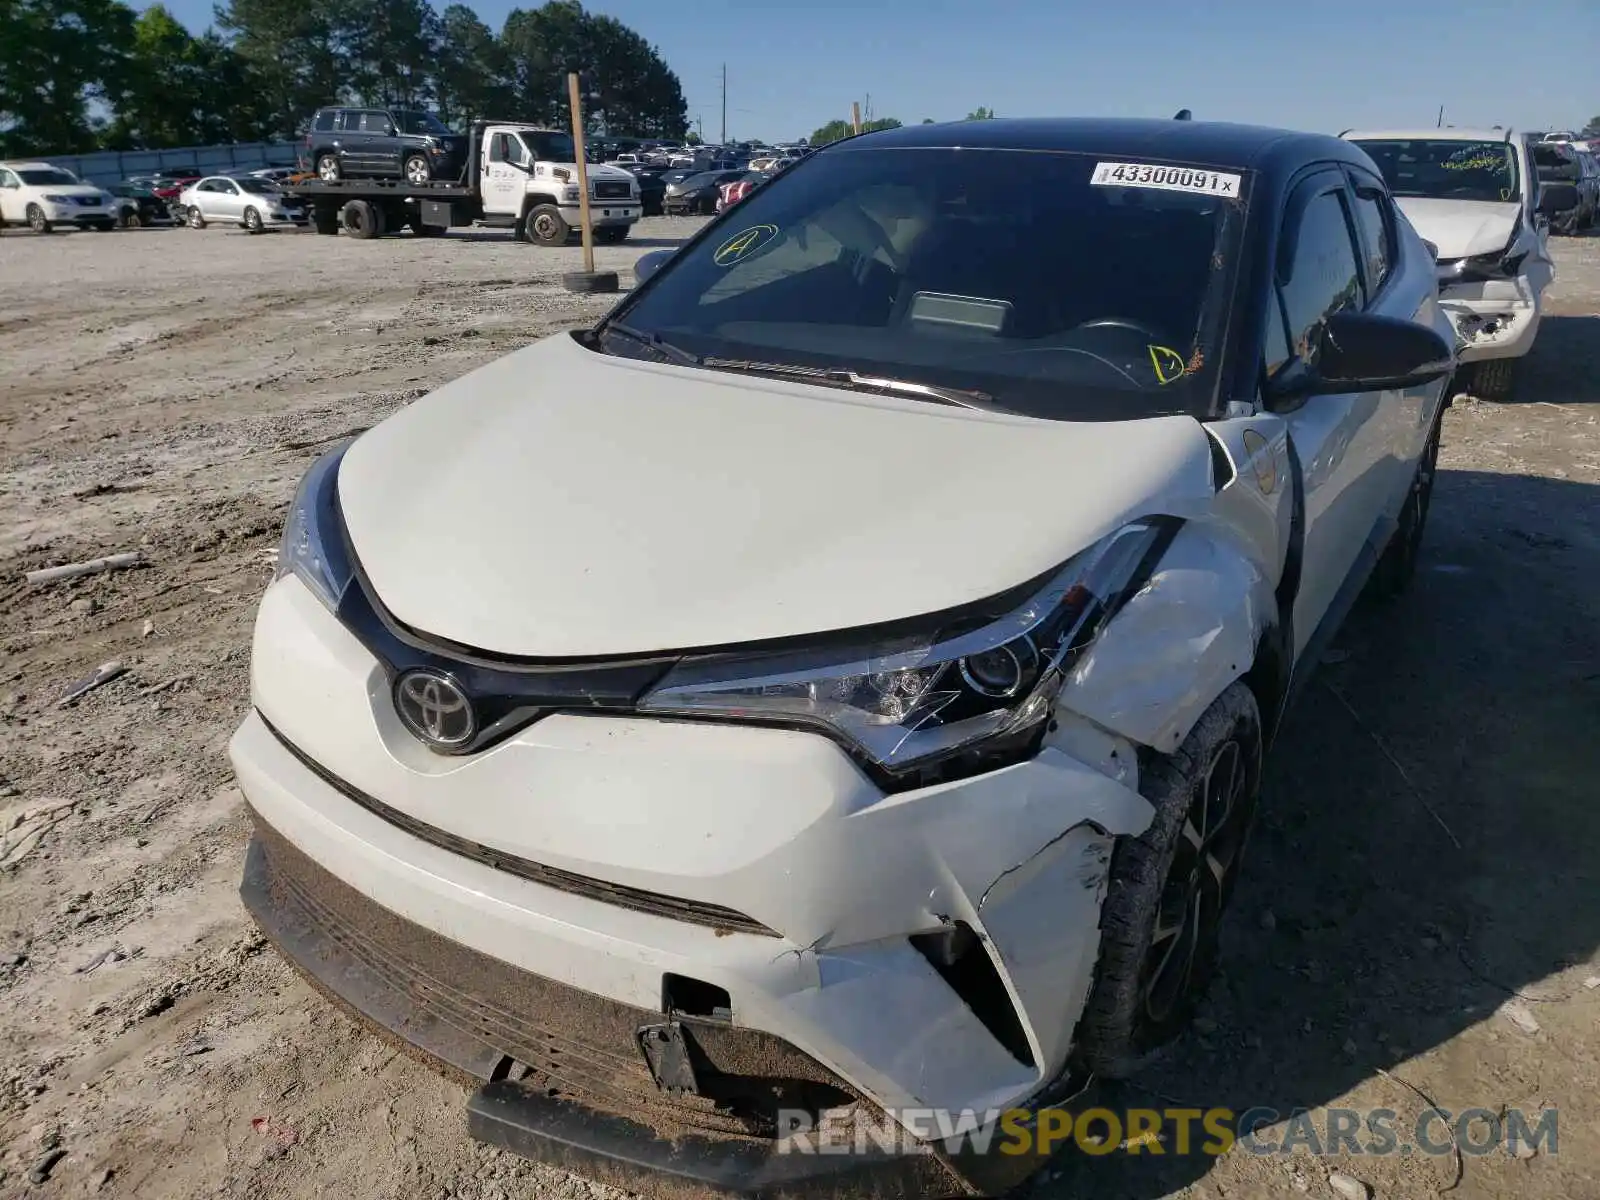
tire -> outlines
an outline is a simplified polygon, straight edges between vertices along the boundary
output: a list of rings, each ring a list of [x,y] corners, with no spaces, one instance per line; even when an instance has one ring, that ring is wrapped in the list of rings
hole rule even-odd
[[[1256,699],[1245,683],[1235,682],[1204,712],[1180,748],[1171,756],[1150,755],[1140,760],[1140,791],[1156,809],[1151,826],[1138,838],[1122,838],[1115,847],[1108,890],[1101,917],[1101,946],[1095,981],[1077,1031],[1076,1053],[1081,1065],[1099,1075],[1116,1078],[1131,1073],[1148,1053],[1183,1031],[1207,985],[1216,962],[1218,929],[1247,846],[1261,776],[1262,728]],[[1208,783],[1223,784],[1229,802],[1209,823],[1203,817],[1220,796]]]
[[[258,211],[253,205],[245,209],[243,216],[243,229],[252,234],[260,233],[264,228],[264,223]]]
[[[116,227],[115,221],[106,221],[104,222],[99,222],[91,227],[98,232],[112,232]]]
[[[206,221],[198,207],[191,207],[188,211],[187,220],[189,227],[196,230],[203,230],[206,226]]]
[[[143,223],[141,216],[137,209],[122,209],[117,224],[123,229],[133,229],[141,227]]]
[[[1395,532],[1375,567],[1369,583],[1370,594],[1384,600],[1397,598],[1407,590],[1414,577],[1420,556],[1436,471],[1441,437],[1442,410],[1433,427],[1420,459]]]
[[[313,206],[311,221],[316,233],[320,235],[329,236],[337,235],[341,226],[341,214],[339,210],[327,205],[319,204]]]
[[[1517,359],[1513,358],[1483,360],[1474,365],[1469,390],[1470,394],[1481,400],[1500,402],[1508,401],[1514,393]]]
[[[554,205],[544,204],[531,208],[524,219],[523,230],[524,239],[535,244],[547,246],[563,246],[569,240],[571,229]]]
[[[333,182],[339,181],[342,177],[342,167],[337,155],[329,153],[319,156],[316,161],[317,174],[322,181]]]
[[[365,240],[380,236],[382,228],[380,211],[372,204],[363,200],[351,200],[345,204],[340,213],[340,221],[345,233],[354,238]]]
[[[53,225],[45,216],[42,208],[36,204],[29,204],[26,210],[26,218],[30,229],[39,234],[47,234],[53,231]]]
[[[431,182],[432,178],[431,168],[425,155],[419,154],[411,154],[404,159],[402,173],[407,182],[414,186],[418,186]]]
[[[626,241],[630,230],[630,226],[609,226],[594,231],[595,240],[601,244],[618,245]]]

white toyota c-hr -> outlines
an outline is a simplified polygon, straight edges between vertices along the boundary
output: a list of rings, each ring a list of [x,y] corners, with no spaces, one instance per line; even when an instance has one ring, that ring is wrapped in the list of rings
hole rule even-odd
[[[593,329],[550,337],[452,382],[315,463],[299,489],[254,633],[251,706],[231,753],[256,823],[242,894],[266,933],[319,987],[478,1087],[468,1106],[474,1133],[511,1149],[650,1190],[652,1177],[742,1196],[847,1191],[916,1196],[1000,1190],[1039,1161],[931,1138],[917,1111],[991,1127],[1004,1111],[1066,1104],[1180,1030],[1213,964],[1218,924],[1242,859],[1266,750],[1293,688],[1365,583],[1394,592],[1412,573],[1428,509],[1451,346],[1430,256],[1360,149],[1335,138],[1190,122],[988,121],[872,133],[810,155],[669,256],[640,260],[641,284]],[[806,1154],[841,1121],[889,1122],[918,1136],[843,1156]]]

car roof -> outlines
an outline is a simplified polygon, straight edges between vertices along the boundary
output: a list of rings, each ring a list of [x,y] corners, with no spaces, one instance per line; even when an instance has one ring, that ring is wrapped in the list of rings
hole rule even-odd
[[[57,168],[55,164],[39,161],[18,160],[16,161],[0,161],[0,167],[11,169],[67,169],[65,168]]]
[[[1347,130],[1340,136],[1348,140],[1428,140],[1441,141],[1454,140],[1479,142],[1486,141],[1513,141],[1513,131],[1509,129],[1481,129],[1446,127],[1380,130]]]
[[[1335,137],[1269,127],[1175,119],[1002,118],[902,127],[865,134],[833,144],[841,148],[954,148],[1051,151],[1168,160],[1226,168],[1272,172],[1311,160],[1343,160],[1362,165],[1366,161],[1359,150]]]

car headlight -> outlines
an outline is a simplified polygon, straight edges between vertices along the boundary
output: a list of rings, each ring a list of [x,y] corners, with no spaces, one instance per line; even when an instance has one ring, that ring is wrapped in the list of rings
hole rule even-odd
[[[41,198],[49,203],[57,205],[69,205],[73,202],[70,197],[56,194],[46,194]]]
[[[279,579],[291,574],[298,576],[330,610],[336,611],[354,575],[353,567],[344,545],[336,509],[336,484],[338,468],[348,447],[348,442],[321,456],[307,472],[298,487],[290,507],[280,545],[274,578]]]
[[[885,636],[870,642],[746,656],[718,655],[684,659],[639,704],[644,712],[805,726],[832,735],[869,768],[893,775],[994,743],[1025,741],[1043,729],[1067,670],[1130,596],[1145,584],[1175,525],[1162,517],[1130,523],[1054,571],[1021,602],[997,614],[915,634]]]
[[[580,188],[576,185],[567,186],[564,192],[564,198],[567,203],[576,203],[580,200],[581,196]]]

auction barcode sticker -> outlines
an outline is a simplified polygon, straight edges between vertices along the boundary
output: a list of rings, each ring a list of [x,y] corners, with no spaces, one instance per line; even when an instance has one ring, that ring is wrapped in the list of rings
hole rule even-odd
[[[1180,191],[1234,198],[1238,196],[1242,177],[1238,175],[1195,168],[1132,163],[1101,162],[1096,165],[1090,181],[1092,185],[1134,187]]]

